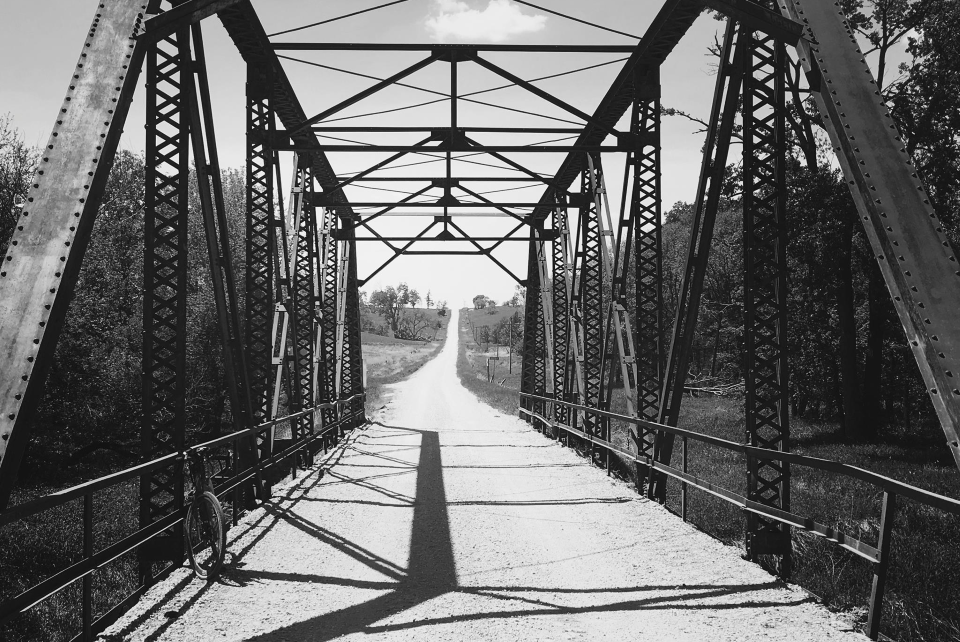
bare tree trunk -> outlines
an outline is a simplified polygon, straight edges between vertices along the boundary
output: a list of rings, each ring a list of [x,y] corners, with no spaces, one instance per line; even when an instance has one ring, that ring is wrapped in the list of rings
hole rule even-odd
[[[855,309],[851,262],[852,258],[853,222],[848,216],[842,230],[840,263],[838,277],[837,303],[840,334],[840,372],[844,431],[847,438],[853,440],[863,439],[863,427],[856,347],[856,332]]]
[[[869,320],[866,355],[863,398],[864,404],[864,437],[876,438],[881,418],[882,354],[885,330],[885,307],[889,297],[878,266],[874,262],[869,277]]]

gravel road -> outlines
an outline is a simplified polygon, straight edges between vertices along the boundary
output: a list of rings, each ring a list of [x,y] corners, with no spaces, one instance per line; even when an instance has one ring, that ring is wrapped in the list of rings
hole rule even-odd
[[[483,405],[460,385],[455,373],[458,333],[453,329],[441,354],[409,379],[394,386],[386,405],[367,428],[355,432],[340,452],[332,454],[322,481],[315,470],[275,489],[275,497],[232,529],[227,570],[218,582],[207,585],[182,568],[152,590],[100,639],[107,640],[241,640],[282,642],[370,639],[396,641],[528,640],[813,641],[866,641],[845,621],[740,557],[738,550],[711,539],[543,436],[522,422]]]

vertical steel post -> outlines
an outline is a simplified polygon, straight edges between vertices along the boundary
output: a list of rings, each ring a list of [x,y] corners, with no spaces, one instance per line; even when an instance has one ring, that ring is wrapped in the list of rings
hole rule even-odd
[[[869,638],[875,641],[879,636],[879,628],[881,619],[887,572],[890,564],[890,551],[892,540],[892,531],[895,519],[896,509],[896,494],[884,491],[878,545],[880,559],[874,566],[870,603],[866,630]]]
[[[310,155],[302,155],[298,158],[297,181],[298,196],[295,200],[297,209],[294,213],[295,245],[292,255],[291,284],[292,301],[291,320],[293,384],[297,391],[295,395],[298,411],[314,407],[314,363],[315,347],[316,283],[317,247],[315,229],[315,210],[312,201],[314,179]],[[292,439],[297,440],[303,436],[311,429],[313,422],[308,416],[291,422]]]
[[[786,296],[787,276],[785,206],[786,202],[785,75],[786,52],[783,43],[763,33],[744,31],[743,123],[744,326],[745,404],[746,443],[768,449],[786,450],[789,432],[786,328],[787,308]],[[789,464],[784,462],[747,457],[747,498],[761,504],[789,511]],[[747,552],[752,559],[762,554],[781,555],[781,575],[788,576],[790,568],[790,529],[786,524],[747,513]]]
[[[343,332],[342,365],[339,394],[341,398],[353,396],[363,392],[363,370],[360,321],[359,290],[357,270],[357,246],[355,238],[355,226],[352,220],[343,222],[344,249],[348,256],[343,320]],[[343,407],[343,415],[349,418],[345,428],[350,429],[358,427],[364,419],[364,400],[360,398]]]
[[[270,332],[276,304],[274,288],[277,244],[274,205],[273,154],[268,144],[276,126],[271,101],[272,83],[262,66],[248,65],[246,86],[247,106],[246,212],[245,345],[250,366],[251,396],[257,419],[265,419],[270,413],[272,356],[275,348],[273,334]],[[269,439],[261,442],[261,455],[269,455]]]
[[[233,251],[230,243],[207,72],[201,25],[195,22],[191,27],[194,51],[191,56],[189,41],[180,41],[180,45],[188,82],[183,85],[190,122],[190,133],[198,192],[205,234],[211,281],[223,354],[224,373],[234,430],[251,428],[254,424],[254,413],[250,395],[249,375],[245,355],[237,290],[233,270]],[[237,441],[240,468],[252,469],[258,461],[257,438],[252,436]],[[254,497],[263,497],[260,472],[256,471],[253,492],[246,497],[251,508]]]
[[[603,353],[605,341],[603,321],[603,248],[600,233],[600,218],[599,189],[602,184],[599,156],[591,163],[584,159],[581,177],[581,193],[579,197],[579,219],[580,231],[577,251],[580,256],[578,279],[578,302],[581,327],[583,386],[580,391],[580,404],[593,408],[599,408],[603,373]],[[595,415],[585,414],[583,418],[585,433],[607,440],[607,423]]]
[[[153,45],[147,53],[145,217],[143,328],[141,456],[146,461],[183,450],[186,415],[186,324],[189,151],[190,129],[186,103],[189,99],[184,84],[191,82],[184,58],[190,51],[182,45],[189,41],[189,31],[185,28]],[[140,526],[144,528],[159,518],[182,508],[184,496],[183,477],[178,466],[172,465],[144,474],[140,480]],[[173,560],[182,560],[182,527],[172,531]],[[141,557],[140,577],[147,582],[152,572],[149,558],[163,555],[150,555]]]
[[[526,286],[523,351],[521,369],[521,392],[542,396],[545,394],[546,370],[545,331],[541,289],[538,247],[539,238],[542,233],[542,220],[530,225],[530,238],[528,252],[528,266]],[[542,401],[522,400],[522,407],[533,412],[543,413]]]
[[[568,257],[569,237],[569,224],[565,195],[558,195],[552,215],[552,224],[554,235],[552,246],[552,288],[554,318],[553,373],[553,383],[554,397],[559,400],[568,400],[567,392],[570,385],[569,347],[571,322],[569,293],[570,285],[568,281],[570,268]],[[568,413],[565,407],[555,405],[553,420],[565,425],[568,420]]]
[[[660,410],[660,389],[663,383],[664,349],[664,326],[663,301],[660,145],[660,76],[658,68],[639,70],[635,78],[635,115],[630,131],[638,138],[638,150],[627,159],[632,165],[634,179],[630,202],[633,211],[634,235],[636,240],[635,269],[637,336],[637,413],[640,418],[656,421]],[[641,429],[636,441],[640,457],[653,455],[654,435]]]
[[[336,385],[337,361],[339,356],[337,337],[338,305],[337,294],[339,283],[339,250],[337,238],[338,218],[334,209],[325,208],[321,230],[320,285],[321,296],[320,313],[320,345],[318,399],[322,404],[336,401],[338,392]],[[323,429],[334,425],[340,420],[337,409],[330,408],[322,411],[321,416]],[[332,437],[337,438],[341,435],[338,429]]]

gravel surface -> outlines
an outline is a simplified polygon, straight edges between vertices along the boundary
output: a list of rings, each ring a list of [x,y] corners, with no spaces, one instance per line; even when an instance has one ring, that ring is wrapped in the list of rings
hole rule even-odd
[[[316,469],[275,490],[275,497],[232,529],[227,569],[219,581],[208,585],[183,568],[156,587],[100,639],[107,640],[248,640],[286,642],[336,640],[663,640],[678,641],[755,640],[867,640],[798,589],[784,585],[730,548],[699,532],[518,420],[485,406],[461,386],[455,374],[458,332],[452,331],[442,352],[408,380],[392,386],[386,406],[322,466],[327,471],[321,480]]]

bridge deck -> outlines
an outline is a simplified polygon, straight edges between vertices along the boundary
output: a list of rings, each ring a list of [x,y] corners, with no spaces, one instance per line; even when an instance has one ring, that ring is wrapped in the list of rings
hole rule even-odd
[[[726,546],[697,531],[520,422],[480,404],[455,378],[456,343],[453,336],[439,356],[406,382],[394,386],[393,397],[376,424],[354,434],[321,481],[315,471],[278,490],[275,498],[232,530],[228,567],[220,581],[208,586],[183,569],[156,587],[103,637],[107,640],[329,640],[334,639],[437,640],[794,640],[866,640],[799,590],[788,588]]]

